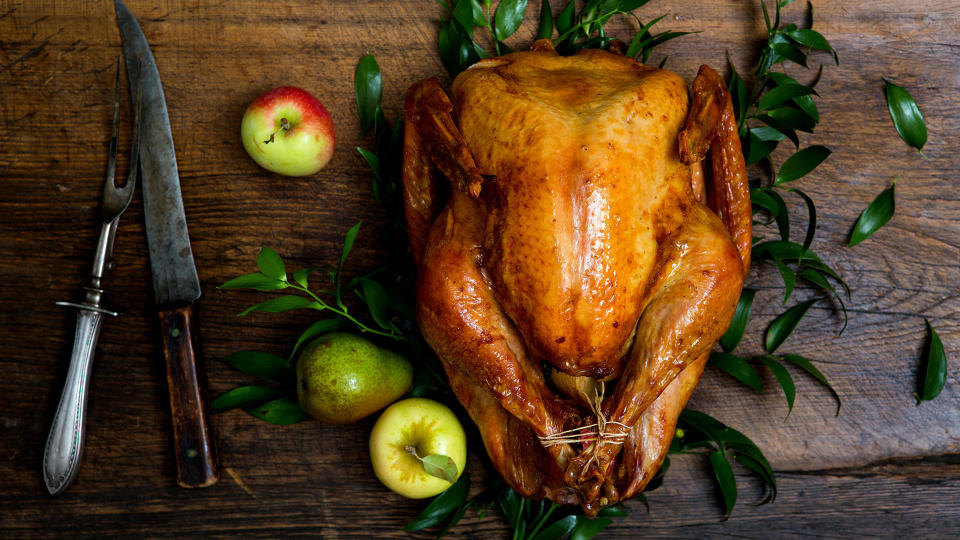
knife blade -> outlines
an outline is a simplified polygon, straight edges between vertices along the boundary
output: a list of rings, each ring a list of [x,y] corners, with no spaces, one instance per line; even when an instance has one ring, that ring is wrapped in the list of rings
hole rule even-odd
[[[213,441],[202,359],[197,355],[195,323],[193,303],[202,295],[188,234],[171,131],[163,89],[155,61],[147,41],[137,21],[121,0],[115,0],[116,16],[131,88],[140,87],[142,104],[140,165],[146,229],[155,298],[158,309],[170,399],[178,482],[183,487],[205,487],[216,483],[218,476],[216,449]]]

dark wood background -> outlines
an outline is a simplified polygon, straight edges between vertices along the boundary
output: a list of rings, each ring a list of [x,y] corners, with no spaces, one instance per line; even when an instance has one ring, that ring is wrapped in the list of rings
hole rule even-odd
[[[650,514],[636,500],[628,504],[631,513],[608,530],[608,537],[797,536],[960,536],[960,388],[956,368],[960,351],[960,158],[955,123],[960,117],[960,6],[953,0],[815,1],[814,28],[825,34],[840,53],[840,67],[817,55],[813,64],[826,63],[819,89],[823,122],[804,142],[826,144],[835,152],[815,174],[796,183],[815,199],[820,216],[814,249],[841,272],[852,288],[849,328],[838,337],[839,315],[823,302],[781,349],[813,357],[844,399],[839,418],[829,392],[798,374],[798,399],[791,416],[769,373],[765,393],[757,395],[717,371],[707,371],[691,404],[752,436],[776,468],[781,492],[775,504],[751,508],[760,493],[758,481],[739,469],[740,499],[731,519],[722,523],[718,497],[703,460],[677,458],[664,486],[650,495]],[[214,417],[223,470],[221,482],[208,490],[188,491],[175,487],[168,409],[139,195],[121,220],[115,248],[116,266],[106,286],[108,304],[123,314],[104,323],[93,371],[84,462],[75,483],[60,497],[47,496],[40,473],[42,449],[64,378],[75,314],[53,303],[75,299],[86,281],[99,228],[99,200],[109,131],[115,59],[121,48],[111,2],[0,1],[0,360],[0,536],[125,536],[406,536],[401,527],[423,507],[386,491],[373,476],[365,445],[372,420],[337,429],[309,421],[293,427],[276,427],[235,411]],[[364,222],[350,268],[368,269],[385,255],[377,230],[383,219],[370,192],[366,165],[352,147],[362,143],[353,99],[353,68],[366,51],[374,53],[384,71],[384,108],[393,119],[407,85],[424,77],[445,74],[434,46],[441,9],[431,0],[394,2],[130,1],[155,54],[166,92],[193,248],[204,293],[197,307],[212,396],[250,380],[215,359],[239,350],[256,348],[284,355],[309,319],[303,315],[234,315],[264,296],[215,288],[227,279],[251,271],[260,245],[274,246],[296,268],[335,261],[343,235],[358,219]],[[314,178],[293,179],[267,174],[246,157],[238,137],[244,106],[261,93],[286,83],[309,89],[328,105],[337,129],[337,151],[330,165]],[[652,61],[669,54],[668,66],[689,79],[702,61],[726,71],[728,55],[742,73],[750,71],[764,32],[756,0],[657,0],[638,11],[643,20],[670,11],[661,28],[702,31],[659,48]],[[913,92],[927,120],[929,140],[922,158],[898,139],[886,109],[880,77],[890,78]],[[945,390],[936,401],[914,405],[917,370],[925,343],[925,317],[940,331],[950,366]],[[896,218],[854,250],[844,247],[850,228],[861,210],[899,174]],[[759,352],[761,330],[778,311],[779,280],[772,268],[754,269],[749,283],[760,290],[744,351]],[[506,523],[495,513],[480,521],[470,514],[453,533],[479,537],[502,536]],[[785,11],[786,19],[804,24],[807,11],[799,1]],[[530,24],[508,42],[523,47],[534,35]],[[635,22],[616,20],[612,32],[625,38]],[[129,137],[130,109],[124,99],[124,136]],[[126,171],[127,138],[123,138],[119,171]],[[790,72],[807,81],[814,74],[791,66]],[[474,457],[472,475],[478,485],[483,474]]]

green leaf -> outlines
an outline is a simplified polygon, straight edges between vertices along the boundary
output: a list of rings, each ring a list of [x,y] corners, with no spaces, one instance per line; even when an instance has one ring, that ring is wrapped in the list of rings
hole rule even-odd
[[[240,371],[253,375],[268,381],[283,385],[292,385],[295,378],[294,368],[282,357],[269,353],[257,351],[241,351],[223,358],[224,361]]]
[[[804,201],[807,207],[808,213],[808,221],[803,246],[804,251],[808,250],[811,245],[815,235],[817,219],[815,204],[812,199],[803,192],[794,188],[786,188],[789,192],[794,193],[801,197]]]
[[[378,204],[383,207],[384,203],[381,193],[382,189],[381,184],[383,183],[381,176],[379,158],[373,153],[359,146],[355,148],[367,162],[373,173],[372,183],[371,187]]]
[[[800,244],[787,241],[777,240],[775,241],[766,241],[754,245],[752,249],[752,257],[754,260],[761,261],[768,259],[801,262],[806,265],[813,263],[818,263],[822,265],[819,258],[816,253],[811,250],[806,249]]]
[[[749,130],[751,134],[755,135],[759,140],[766,141],[773,141],[778,142],[787,137],[782,133],[772,128],[764,126],[756,127]]]
[[[732,62],[728,61],[731,71],[730,82],[729,80],[728,89],[731,95],[732,100],[738,125],[742,123],[748,107],[748,96],[745,82],[736,70]]]
[[[788,354],[782,357],[783,361],[793,364],[807,373],[812,376],[828,389],[833,395],[837,402],[837,408],[835,416],[838,416],[841,408],[841,400],[839,395],[826,379],[826,378],[809,360],[802,356],[794,354]]]
[[[625,517],[629,514],[623,504],[618,504],[609,506],[602,509],[598,512],[597,517]],[[662,469],[669,468],[669,459],[665,459],[665,465]]]
[[[795,145],[795,147],[799,148],[799,138],[796,133],[796,130],[777,118],[767,114],[760,114],[757,118],[766,124],[771,128],[779,132],[791,140]]]
[[[775,220],[782,240],[789,241],[790,231],[789,213],[785,202],[781,196],[777,192],[772,189],[764,187],[753,189],[750,193],[752,204],[760,206],[767,210]]]
[[[837,65],[839,65],[838,55],[835,49],[831,46],[826,38],[821,34],[811,29],[794,29],[786,31],[786,34],[792,39],[803,45],[819,50],[831,52]]]
[[[441,538],[463,518],[468,508],[474,504],[483,493],[480,493],[459,507],[447,521],[446,525],[443,528],[438,534],[436,538]],[[482,519],[482,513],[477,519]]]
[[[521,507],[523,503],[524,499],[511,488],[507,488],[497,499],[497,501],[509,523],[511,528],[515,530],[519,523]]]
[[[323,308],[320,304],[308,298],[302,296],[288,295],[284,295],[255,305],[239,313],[238,316],[244,316],[254,311],[258,311],[272,313],[278,313],[296,309],[306,308],[319,309]]]
[[[802,302],[792,307],[782,314],[777,317],[767,328],[765,340],[765,349],[772,354],[789,336],[796,328],[803,317],[812,305],[813,305],[822,299],[817,298]]]
[[[361,147],[356,147],[356,149],[364,158],[367,162],[375,176],[375,177],[380,178],[381,174],[380,170],[380,166],[378,157],[373,153]]]
[[[816,91],[810,87],[798,84],[786,84],[784,85],[779,85],[768,91],[761,97],[758,103],[758,109],[767,111],[771,110],[784,103],[798,97],[812,94],[816,95]]]
[[[613,521],[611,518],[599,517],[592,519],[582,517],[577,520],[577,524],[570,536],[570,540],[588,540],[593,538],[608,527]]]
[[[358,113],[361,124],[361,132],[365,135],[373,126],[377,110],[381,107],[382,91],[382,81],[380,68],[373,56],[368,53],[358,63],[355,74],[355,94]]]
[[[730,352],[734,350],[740,342],[744,334],[749,318],[756,290],[751,288],[743,288],[731,323],[728,329],[720,339],[719,343],[725,352]]]
[[[545,528],[534,537],[534,540],[558,540],[566,535],[571,533],[577,525],[579,515],[569,515],[554,522]]]
[[[438,46],[441,58],[445,67],[452,78],[480,59],[488,56],[484,50],[476,43],[458,20],[451,18],[441,24],[438,36]]]
[[[925,122],[917,104],[908,91],[884,78],[885,88],[885,95],[890,115],[896,129],[905,143],[921,151],[927,140],[927,132]]]
[[[737,489],[735,480],[732,469],[725,455],[721,451],[716,451],[709,454],[709,459],[714,475],[722,496],[724,507],[724,519],[728,518],[735,504],[737,496]]]
[[[269,278],[286,281],[287,277],[283,260],[274,250],[268,247],[263,247],[260,252],[257,258],[256,263],[261,273]]]
[[[793,29],[785,32],[785,33],[800,44],[819,50],[826,51],[833,51],[833,48],[822,34],[811,29]]]
[[[764,116],[775,120],[781,124],[797,131],[812,133],[817,123],[803,110],[790,105],[785,105],[783,107],[771,110]]]
[[[802,109],[815,123],[819,122],[819,114],[817,106],[810,95],[794,97],[792,101]],[[777,72],[768,72],[766,75],[778,85],[783,85],[800,84],[793,78],[785,74]],[[822,73],[822,64],[820,69]]]
[[[668,41],[679,37],[698,32],[680,32],[668,31],[657,34],[647,43],[643,46],[642,60],[645,64],[647,61],[654,48]]]
[[[847,325],[848,317],[846,309],[842,297],[838,294],[836,290],[829,282],[821,271],[809,267],[803,269],[798,275],[798,277],[805,279],[824,290],[832,293],[841,306],[844,319],[843,327],[841,327],[840,334],[844,331]],[[845,283],[841,282],[841,284],[846,287]],[[849,289],[848,294],[849,297]]]
[[[784,393],[788,406],[788,417],[794,404],[796,393],[795,385],[789,372],[777,361],[771,357],[764,357],[762,362],[772,373],[782,389]]]
[[[757,474],[763,480],[766,487],[766,496],[759,502],[755,505],[763,505],[774,501],[777,493],[776,480],[772,469],[767,465],[756,460],[750,456],[739,452],[734,454],[734,459]]]
[[[278,389],[261,385],[249,385],[235,388],[220,395],[209,403],[212,413],[218,413],[238,408],[244,408],[254,406],[277,397],[281,393]]]
[[[863,211],[860,215],[853,229],[848,247],[852,247],[858,244],[870,236],[890,220],[893,216],[895,212],[895,195],[896,179],[893,184],[878,195]]]
[[[811,96],[801,96],[793,99],[793,101],[812,121],[814,125],[819,122],[819,113],[818,108]]]
[[[279,425],[291,425],[299,422],[305,418],[305,414],[297,402],[290,398],[284,397],[259,406],[245,409],[248,414],[262,420]]]
[[[929,344],[926,357],[921,367],[922,383],[917,399],[917,404],[934,399],[940,394],[945,384],[946,376],[946,360],[944,347],[937,333],[929,322],[929,320],[925,320],[929,335]]]
[[[299,269],[293,272],[293,278],[294,282],[298,284],[304,288],[308,288],[308,279],[309,275],[315,271],[319,270],[319,268],[306,268],[304,269]]]
[[[296,342],[294,347],[289,357],[292,359],[300,346],[307,342],[314,337],[322,334],[341,329],[344,322],[340,319],[327,319],[314,322],[305,330],[301,334]]]
[[[516,32],[522,23],[527,5],[527,0],[501,0],[494,14],[494,34],[497,40],[502,41]]]
[[[404,531],[411,532],[437,525],[456,513],[458,508],[462,507],[467,499],[469,488],[469,474],[462,474],[454,484],[432,500],[422,512],[404,527]]]
[[[448,456],[436,454],[424,456],[421,460],[425,471],[432,476],[446,480],[452,484],[457,481],[458,471],[458,467],[452,458]]]
[[[649,43],[654,37],[648,32],[653,26],[666,17],[666,13],[652,20],[641,27],[636,33],[629,46],[625,55],[632,58],[643,52]]]
[[[466,29],[470,31],[476,26],[482,27],[487,25],[482,8],[478,0],[456,0],[452,12],[453,17]]]
[[[796,272],[791,268],[778,259],[774,259],[774,263],[778,270],[784,283],[784,295],[783,304],[784,306],[792,294],[796,281]]]
[[[575,14],[575,4],[574,0],[569,0],[568,4],[565,7],[560,13],[557,18],[557,30],[561,35],[569,31],[573,27]]]
[[[228,281],[219,287],[222,289],[251,289],[261,291],[270,291],[282,289],[288,287],[288,283],[277,279],[266,276],[259,272],[256,272],[235,278]]]
[[[783,59],[789,60],[803,67],[807,67],[806,56],[799,48],[789,43],[775,43],[770,46],[774,53]],[[781,61],[779,58],[774,60],[774,63]]]
[[[372,318],[382,329],[390,329],[391,327],[387,314],[388,296],[386,291],[380,283],[374,280],[363,277],[360,281],[363,293],[362,298],[367,305]]]
[[[763,386],[761,377],[754,367],[744,359],[729,353],[715,351],[710,353],[709,360],[709,364],[724,371],[749,387],[758,393],[762,392]]]
[[[759,162],[770,155],[777,148],[777,141],[763,140],[756,136],[752,130],[750,130],[747,141],[746,148],[746,164],[751,165]]]
[[[542,0],[541,5],[541,9],[540,22],[537,37],[540,39],[550,39],[553,34],[553,20],[550,2],[549,0]]]
[[[815,145],[800,150],[788,158],[781,166],[777,174],[776,180],[776,184],[781,184],[799,179],[813,170],[823,162],[832,152],[824,146],[819,145]]]
[[[346,233],[343,246],[339,263],[340,268],[344,264],[351,250],[362,223],[362,220],[356,224]]]

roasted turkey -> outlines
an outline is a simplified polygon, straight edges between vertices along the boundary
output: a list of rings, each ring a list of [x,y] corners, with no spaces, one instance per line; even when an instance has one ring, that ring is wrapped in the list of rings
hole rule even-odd
[[[504,479],[522,495],[582,506],[588,514],[639,493],[659,469],[675,431],[677,419],[699,379],[710,351],[731,321],[750,260],[751,212],[746,172],[730,97],[719,75],[703,65],[689,92],[678,74],[644,65],[614,52],[587,50],[564,58],[542,39],[529,50],[478,62],[454,79],[449,98],[434,78],[414,84],[406,94],[403,184],[409,239],[418,269],[417,300],[421,331],[442,362],[452,388],[480,430],[488,455]]]

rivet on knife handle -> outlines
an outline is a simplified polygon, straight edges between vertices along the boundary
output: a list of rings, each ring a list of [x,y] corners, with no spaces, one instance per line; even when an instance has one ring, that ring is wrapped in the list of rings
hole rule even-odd
[[[198,349],[194,329],[194,316],[192,306],[188,305],[177,309],[159,311],[163,340],[163,353],[166,364],[177,466],[177,481],[180,486],[190,488],[208,487],[218,481],[217,455],[212,438],[208,399],[205,392],[206,384],[202,362],[196,353]]]

